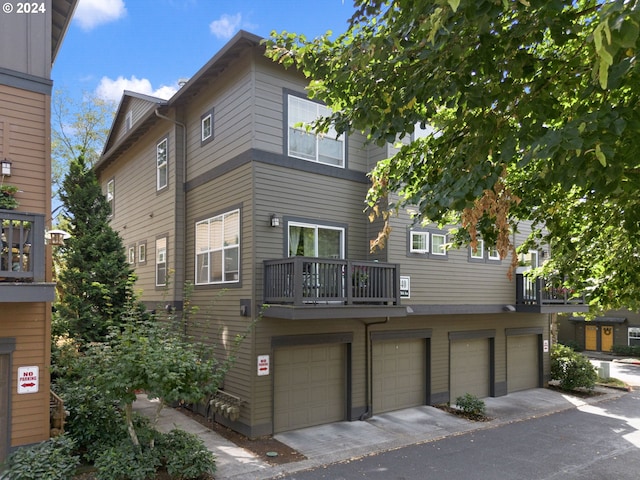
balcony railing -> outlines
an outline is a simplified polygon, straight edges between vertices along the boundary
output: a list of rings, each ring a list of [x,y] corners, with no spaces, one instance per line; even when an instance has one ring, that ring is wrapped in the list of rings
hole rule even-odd
[[[557,277],[543,278],[541,277],[535,278],[527,276],[523,274],[516,274],[516,305],[534,305],[538,306],[549,305],[586,305],[584,294],[564,286],[563,278]]]
[[[358,261],[304,257],[292,257],[290,258],[265,261],[264,300],[266,304],[291,304],[298,306],[317,304],[373,304],[400,305],[399,275],[399,265],[365,261]]]
[[[25,213],[8,210],[0,210],[0,218],[2,226],[0,257],[0,282],[45,282],[44,219],[44,215]]]

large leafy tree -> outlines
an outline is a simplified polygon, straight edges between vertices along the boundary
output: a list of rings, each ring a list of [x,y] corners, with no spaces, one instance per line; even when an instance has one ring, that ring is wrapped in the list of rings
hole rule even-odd
[[[70,228],[71,236],[60,249],[63,265],[58,279],[62,287],[61,295],[56,306],[59,317],[71,336],[85,342],[105,341],[111,327],[126,323],[126,314],[134,301],[133,290],[135,278],[132,270],[126,259],[125,251],[120,235],[109,225],[110,207],[93,172],[81,156],[72,162],[62,184],[61,198],[65,207],[64,220]]]
[[[514,251],[510,236],[516,219],[531,220],[536,227],[531,242],[547,242],[555,253],[544,269],[566,275],[568,283],[588,289],[593,306],[640,308],[640,141],[640,71],[637,60],[640,25],[639,3],[625,0],[355,0],[356,9],[346,32],[334,38],[330,33],[312,40],[286,32],[271,35],[266,54],[288,66],[295,66],[310,79],[309,94],[329,104],[335,113],[314,126],[323,130],[332,122],[339,133],[362,131],[376,144],[405,140],[398,154],[374,167],[368,201],[373,210],[389,212],[384,202],[392,191],[401,195],[390,210],[409,203],[418,206],[424,221],[461,224],[458,239],[474,242],[477,234],[497,245],[503,257]],[[409,143],[415,127],[420,126],[427,134]]]

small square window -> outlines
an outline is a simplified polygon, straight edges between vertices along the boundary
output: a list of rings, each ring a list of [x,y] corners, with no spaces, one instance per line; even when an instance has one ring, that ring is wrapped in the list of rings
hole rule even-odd
[[[411,236],[410,253],[429,253],[429,232],[421,232],[411,231]]]
[[[488,259],[491,260],[501,260],[501,259],[500,255],[496,246],[493,246],[488,248]]]

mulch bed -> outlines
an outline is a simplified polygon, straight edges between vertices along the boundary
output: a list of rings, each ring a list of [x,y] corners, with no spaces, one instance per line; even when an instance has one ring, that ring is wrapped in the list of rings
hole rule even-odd
[[[493,419],[484,415],[480,415],[469,413],[457,408],[452,407],[446,404],[437,404],[439,405],[434,405],[434,407],[460,417],[473,421],[482,422],[487,422]]]

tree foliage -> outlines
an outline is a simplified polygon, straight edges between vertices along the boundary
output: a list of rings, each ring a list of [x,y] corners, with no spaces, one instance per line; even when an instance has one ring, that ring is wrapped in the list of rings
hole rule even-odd
[[[125,250],[120,237],[109,225],[110,207],[103,194],[94,172],[86,164],[84,158],[80,156],[70,164],[70,168],[64,180],[61,196],[65,209],[64,219],[70,230],[71,235],[59,249],[63,265],[59,275],[59,281],[62,287],[56,308],[60,318],[64,321],[69,335],[85,342],[104,341],[110,327],[122,323],[133,297],[134,274],[126,259]]]
[[[287,66],[295,66],[310,79],[309,94],[333,107],[334,113],[314,126],[322,130],[332,123],[338,133],[364,131],[372,143],[403,142],[398,153],[374,167],[368,201],[370,208],[382,210],[391,191],[401,195],[391,209],[407,204],[418,206],[423,221],[461,224],[460,238],[475,238],[476,233],[497,246],[503,258],[513,251],[510,232],[518,219],[531,220],[536,228],[527,247],[542,242],[552,245],[554,255],[544,268],[567,276],[567,283],[589,290],[591,302],[598,307],[640,307],[640,196],[640,144],[637,140],[640,129],[640,73],[637,60],[640,25],[639,4],[623,0],[436,0],[416,2],[409,0],[355,0],[356,10],[345,33],[334,37],[330,32],[312,40],[291,33],[272,34],[266,54]],[[410,142],[416,125],[427,134]]]
[[[72,161],[82,155],[89,166],[93,165],[99,158],[108,135],[116,106],[113,102],[101,99],[89,94],[83,94],[81,101],[74,101],[67,91],[57,89],[54,93],[52,101],[52,188],[54,197],[58,195],[65,175]]]

